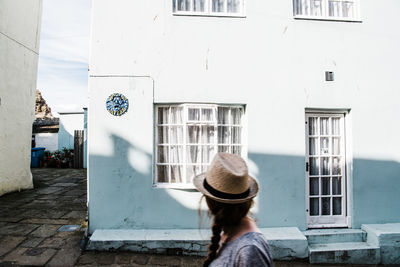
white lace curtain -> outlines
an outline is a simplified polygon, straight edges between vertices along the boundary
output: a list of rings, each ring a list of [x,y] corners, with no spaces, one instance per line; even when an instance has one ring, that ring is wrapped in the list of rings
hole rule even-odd
[[[180,11],[195,12],[208,12],[207,8],[211,7],[212,12],[219,13],[219,12],[230,13],[238,13],[241,11],[242,1],[240,0],[173,0],[174,6],[174,10]]]
[[[294,6],[295,15],[299,15],[321,17],[326,17],[326,16],[338,18],[355,18],[355,0],[295,0],[295,8]]]

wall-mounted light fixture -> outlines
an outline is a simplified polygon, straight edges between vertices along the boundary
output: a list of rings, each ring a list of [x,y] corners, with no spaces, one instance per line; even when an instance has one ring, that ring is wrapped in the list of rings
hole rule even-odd
[[[328,81],[334,81],[334,72],[330,71],[326,71],[325,74],[325,80]]]

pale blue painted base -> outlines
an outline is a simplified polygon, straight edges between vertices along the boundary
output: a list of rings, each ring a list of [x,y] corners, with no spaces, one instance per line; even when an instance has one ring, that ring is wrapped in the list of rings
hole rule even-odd
[[[178,254],[203,256],[206,255],[211,233],[210,230],[187,229],[185,230],[178,229],[164,230],[153,229],[149,230],[125,230],[96,230],[90,238],[87,248],[89,250],[113,250],[134,251],[146,253]],[[277,260],[288,260],[298,258],[306,258],[308,255],[308,247],[307,240],[297,227],[285,227],[283,228],[263,228],[261,230],[267,239],[270,246],[273,258]]]
[[[388,224],[366,224],[362,225],[362,229],[367,233],[367,238],[368,242],[378,245],[380,247],[381,255],[381,263],[386,264],[400,264],[400,223],[392,223]]]

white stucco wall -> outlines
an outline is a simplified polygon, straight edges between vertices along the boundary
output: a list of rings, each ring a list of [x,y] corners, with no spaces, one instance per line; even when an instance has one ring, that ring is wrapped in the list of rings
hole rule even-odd
[[[153,82],[153,103],[199,102],[204,103],[240,103],[246,105],[248,155],[253,174],[260,180],[260,193],[257,216],[261,227],[290,226],[306,227],[305,196],[305,108],[349,109],[347,136],[350,185],[349,213],[353,218],[352,226],[359,227],[360,223],[400,221],[400,214],[393,211],[400,198],[392,186],[399,186],[400,154],[400,104],[400,82],[398,78],[400,37],[399,24],[400,2],[395,0],[376,1],[370,0],[360,1],[362,22],[343,22],[293,19],[292,0],[266,1],[262,0],[246,1],[246,18],[187,16],[173,16],[171,1],[124,0],[112,1],[101,0],[94,2],[90,68],[89,95],[90,101],[89,128],[90,230],[101,228],[197,228],[196,209],[199,197],[198,193],[161,188],[151,188],[153,166],[145,160],[137,166],[131,160],[137,151],[145,154],[144,159],[153,158],[153,139],[141,138],[142,132],[152,135],[151,115],[146,108],[141,111],[131,107],[128,113],[142,112],[142,123],[133,113],[116,119],[105,112],[105,99],[113,92],[124,92],[133,104],[149,101],[150,84],[144,84],[143,79]],[[334,82],[325,81],[325,71],[334,71]],[[121,80],[123,75],[136,77]]]
[[[38,60],[42,4],[42,0],[1,0],[0,5],[0,96],[1,100],[0,107],[0,195],[9,192],[33,187],[30,169],[32,124],[34,119],[35,95]]]
[[[70,113],[67,112],[63,113],[59,113],[60,115],[59,119],[60,119],[59,125],[58,140],[58,149],[61,150],[65,147],[65,148],[70,149],[74,149],[74,131],[77,130],[83,130],[84,128],[84,112],[72,112]]]
[[[58,150],[58,133],[39,133],[35,134],[35,139],[36,147],[42,147],[46,148],[46,151],[54,151]]]

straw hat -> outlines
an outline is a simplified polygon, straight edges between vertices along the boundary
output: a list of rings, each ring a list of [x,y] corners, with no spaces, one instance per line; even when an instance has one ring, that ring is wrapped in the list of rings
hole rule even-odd
[[[193,178],[193,183],[198,190],[206,196],[214,200],[225,203],[240,203],[245,202],[255,197],[258,191],[258,185],[255,179],[249,175],[247,166],[244,160],[239,156],[233,154],[223,153],[217,153],[211,163],[206,173],[199,174]]]

